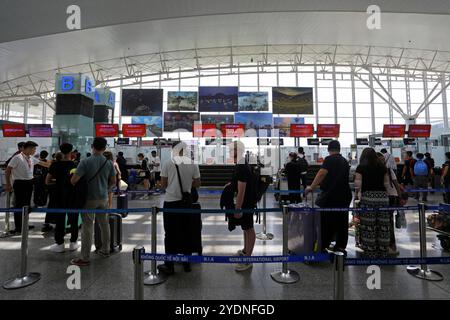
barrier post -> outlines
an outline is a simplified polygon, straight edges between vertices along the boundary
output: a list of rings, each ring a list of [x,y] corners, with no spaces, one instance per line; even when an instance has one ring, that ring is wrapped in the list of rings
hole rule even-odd
[[[344,253],[340,252],[334,252],[334,268],[333,272],[334,276],[334,300],[344,300],[344,257],[345,257]]]
[[[428,268],[427,264],[424,263],[419,266],[407,266],[407,272],[413,276],[424,280],[433,281],[443,281],[443,275],[436,271],[432,270]],[[420,259],[427,259],[426,236],[426,220],[425,216],[426,210],[426,205],[422,202],[418,204],[419,218],[419,223],[420,245]]]
[[[22,230],[21,253],[21,265],[20,274],[16,277],[8,280],[3,284],[3,288],[8,290],[22,288],[31,285],[40,280],[41,276],[40,273],[33,273],[35,272],[28,273],[27,270],[28,246],[28,239],[29,219],[30,207],[25,205],[22,210]]]
[[[166,281],[167,277],[163,274],[158,272],[157,268],[157,264],[156,260],[151,260],[151,267],[149,271],[145,272],[144,285],[153,285],[160,284]],[[157,211],[158,213],[157,207],[152,207],[151,222],[151,251],[152,255],[157,253]]]
[[[288,269],[288,264],[285,260],[282,264],[282,270],[271,273],[271,278],[276,282],[286,284],[290,284],[298,282],[300,278],[299,274],[295,271]],[[283,218],[283,256],[287,256],[288,254],[288,206],[284,205],[282,210]]]
[[[258,233],[256,236],[257,239],[265,241],[268,240],[272,240],[274,237],[274,235],[270,233],[267,233],[267,228],[266,213],[264,210],[263,215],[262,232]],[[263,195],[263,207],[265,210],[267,205],[266,202],[266,191]]]
[[[134,299],[137,300],[144,300],[143,279],[143,262],[141,258],[141,254],[145,253],[145,251],[144,247],[140,246],[136,246],[133,250],[134,275]]]

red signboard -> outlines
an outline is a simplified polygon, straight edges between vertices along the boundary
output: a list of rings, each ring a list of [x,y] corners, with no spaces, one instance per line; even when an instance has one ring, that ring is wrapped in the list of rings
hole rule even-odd
[[[123,124],[122,127],[122,133],[124,137],[145,137],[146,135],[146,125],[144,124]]]
[[[314,125],[312,124],[291,124],[290,127],[290,137],[294,137],[298,138],[303,137],[312,137],[314,134]]]
[[[95,129],[96,137],[117,137],[119,132],[119,129],[118,124],[95,124]]]
[[[423,125],[409,125],[408,133],[408,137],[413,138],[429,138],[431,133],[431,125],[427,124]]]
[[[4,124],[2,125],[3,129],[3,136],[6,137],[26,137],[25,125],[23,124]]]
[[[223,137],[243,137],[245,133],[245,124],[222,124],[221,126],[221,130]]]
[[[317,137],[335,138],[339,137],[340,131],[340,124],[318,124],[317,131]]]
[[[385,124],[383,128],[383,138],[403,138],[405,134],[405,131],[406,125],[402,124],[404,125],[399,124],[398,126],[397,124],[387,125]]]
[[[217,137],[217,129],[216,124],[208,124],[194,123],[193,126],[193,136],[196,137]]]

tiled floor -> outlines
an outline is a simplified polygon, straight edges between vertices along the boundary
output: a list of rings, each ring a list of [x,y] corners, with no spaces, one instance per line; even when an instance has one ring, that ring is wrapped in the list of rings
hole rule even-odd
[[[150,251],[150,216],[143,214],[129,215],[123,222],[123,251],[106,259],[94,257],[90,267],[82,268],[80,290],[68,290],[66,283],[69,276],[66,272],[70,259],[77,254],[73,253],[54,254],[47,250],[53,242],[52,234],[44,235],[39,231],[44,217],[39,214],[31,214],[31,223],[36,225],[36,229],[30,232],[28,270],[42,273],[42,279],[31,287],[10,291],[0,289],[0,299],[133,299],[133,266],[130,252],[137,245],[143,245]],[[329,263],[316,265],[290,264],[290,268],[299,272],[301,278],[299,282],[289,285],[282,285],[275,282],[270,278],[270,273],[281,266],[276,264],[255,264],[252,270],[241,274],[235,272],[232,265],[216,264],[194,265],[192,273],[183,273],[181,266],[176,266],[176,274],[159,286],[145,286],[144,293],[146,299],[225,299],[230,300],[253,299],[333,299],[332,267]],[[366,284],[367,278],[366,267],[347,267],[345,273],[345,299],[450,299],[450,267],[446,265],[436,265],[431,267],[446,276],[443,282],[428,282],[414,278],[407,273],[404,266],[390,266],[382,267],[380,290],[368,290]],[[228,232],[223,215],[210,214],[203,216],[203,242],[205,255],[232,255],[242,247],[242,235],[240,231]],[[0,282],[5,280],[19,273],[20,259],[20,237],[0,239]],[[407,212],[408,229],[395,230],[401,257],[415,257],[419,255],[417,212]],[[274,241],[256,241],[255,255],[281,254],[282,219],[279,213],[267,214],[268,231],[275,235]],[[434,232],[427,232],[428,256],[450,256],[448,252],[443,252]],[[136,200],[130,202],[130,207],[148,207],[161,205],[163,197],[159,196],[147,201]],[[202,208],[218,208],[218,196],[201,196]],[[158,215],[158,253],[164,252],[163,241],[162,217]],[[351,236],[349,246],[349,257],[355,257],[354,240]],[[268,207],[274,207],[272,195],[268,195]],[[4,214],[0,213],[0,231],[4,226]],[[440,196],[436,195],[431,198],[436,204]],[[0,207],[4,207],[4,198],[0,198]],[[261,231],[261,225],[256,225],[257,232]],[[149,269],[150,263],[146,262],[145,269]]]

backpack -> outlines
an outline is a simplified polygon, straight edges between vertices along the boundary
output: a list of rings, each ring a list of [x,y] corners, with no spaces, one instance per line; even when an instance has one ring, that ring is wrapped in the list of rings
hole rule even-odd
[[[265,176],[261,175],[261,170],[260,166],[256,165],[257,166],[250,166],[251,176],[251,185],[250,189],[252,197],[251,199],[256,208],[257,203],[261,200],[261,199],[264,194],[267,190],[268,187],[273,181],[272,177],[268,176]]]
[[[428,176],[429,171],[428,168],[427,164],[422,160],[424,159],[420,159],[418,160],[417,160],[414,166],[414,175],[417,176]]]

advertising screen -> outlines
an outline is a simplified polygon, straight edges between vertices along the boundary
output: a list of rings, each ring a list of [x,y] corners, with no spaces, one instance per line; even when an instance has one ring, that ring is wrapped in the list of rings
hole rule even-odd
[[[383,128],[383,138],[403,138],[405,134],[405,131],[406,125],[402,124],[396,125],[398,124],[387,125],[385,124]]]
[[[6,137],[26,137],[25,125],[23,124],[4,124],[2,125],[3,129],[3,136]]]
[[[217,135],[217,131],[216,124],[194,123],[193,126],[193,136],[196,137],[216,137]]]
[[[226,137],[243,137],[245,132],[245,125],[243,124],[222,124],[221,127],[221,131],[223,136]]]
[[[290,137],[298,137],[296,138],[303,137],[312,137],[314,134],[314,125],[312,124],[291,124],[290,127]]]
[[[122,133],[124,137],[145,137],[146,135],[146,125],[144,124],[123,124],[122,127]]]
[[[315,146],[319,146],[320,144],[320,140],[316,138],[311,138],[307,139],[307,144],[310,146],[314,145]]]
[[[431,125],[428,124],[420,125],[415,124],[417,125],[409,125],[408,133],[408,137],[415,138],[429,138],[431,133]]]
[[[28,124],[28,129],[29,137],[52,137],[52,130],[51,125]]]
[[[317,131],[317,137],[335,138],[339,137],[340,131],[340,124],[318,124]]]
[[[96,137],[117,137],[119,132],[118,124],[95,124],[95,131]]]

